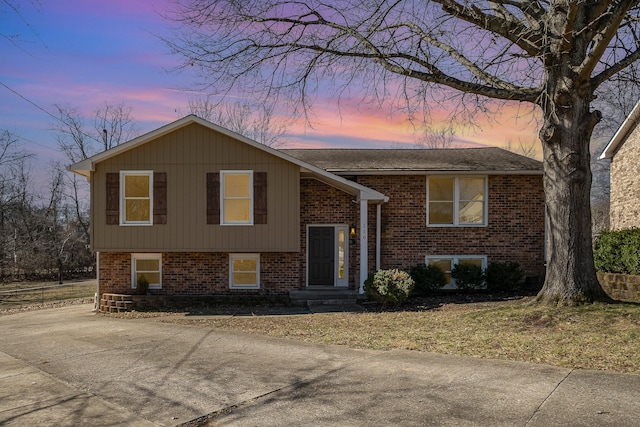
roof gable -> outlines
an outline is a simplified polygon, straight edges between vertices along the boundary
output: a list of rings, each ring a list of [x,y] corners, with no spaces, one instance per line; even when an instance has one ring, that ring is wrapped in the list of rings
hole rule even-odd
[[[194,115],[190,115],[155,130],[69,166],[68,170],[77,174],[90,178],[91,172],[95,170],[95,164],[102,162],[156,140],[161,137],[191,124],[195,123],[230,137],[240,142],[299,166],[302,170],[315,176],[319,179],[344,191],[353,195],[357,195],[361,200],[369,200],[382,202],[387,200],[386,196],[381,193],[357,183],[345,179],[280,151],[259,143]]]

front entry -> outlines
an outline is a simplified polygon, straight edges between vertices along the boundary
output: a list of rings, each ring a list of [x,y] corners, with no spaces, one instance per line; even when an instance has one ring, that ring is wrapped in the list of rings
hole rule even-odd
[[[308,286],[348,286],[346,271],[347,247],[347,226],[337,225],[330,226],[309,226],[308,231],[308,247],[307,251],[308,279]]]
[[[309,280],[308,284],[311,286],[334,286],[335,251],[334,250],[334,227],[309,227]]]

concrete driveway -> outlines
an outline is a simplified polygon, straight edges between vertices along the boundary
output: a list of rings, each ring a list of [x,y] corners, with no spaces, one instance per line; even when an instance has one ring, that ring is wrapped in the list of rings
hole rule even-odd
[[[579,426],[640,426],[640,377],[537,365],[406,351],[365,351],[166,323],[158,319],[118,319],[92,314],[90,304],[0,316],[0,425],[37,425],[74,426],[147,425],[286,426],[309,425],[345,426],[386,425]]]

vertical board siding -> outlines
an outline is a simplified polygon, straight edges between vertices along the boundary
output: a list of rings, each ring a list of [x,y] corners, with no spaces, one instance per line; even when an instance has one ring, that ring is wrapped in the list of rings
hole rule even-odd
[[[300,251],[299,212],[299,167],[270,154],[197,124],[192,124],[97,164],[92,178],[93,240],[93,249],[100,251],[180,251],[275,252]],[[106,180],[109,173],[119,174],[120,170],[152,170],[156,173],[166,173],[166,224],[155,224],[151,226],[123,226],[106,224]],[[265,202],[267,206],[266,217],[267,223],[250,226],[221,226],[219,220],[214,224],[207,224],[207,174],[234,169],[255,171],[257,177],[266,174],[267,194]]]

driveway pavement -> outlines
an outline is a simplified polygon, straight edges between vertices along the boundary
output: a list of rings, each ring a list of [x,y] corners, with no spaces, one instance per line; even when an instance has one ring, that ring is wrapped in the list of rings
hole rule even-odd
[[[522,363],[489,360],[407,351],[365,351],[166,323],[158,319],[116,319],[93,314],[89,304],[0,316],[0,426],[103,426],[122,425],[143,426],[204,425],[227,426],[288,426],[311,425],[334,426],[427,426],[636,426],[640,425],[640,377]]]

